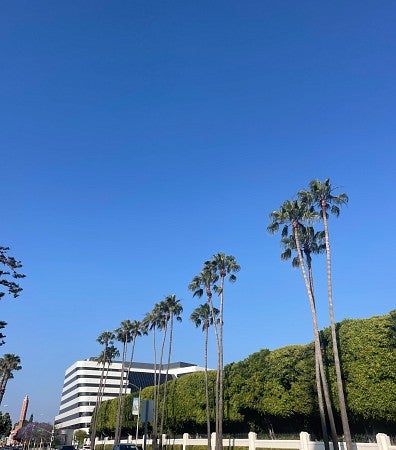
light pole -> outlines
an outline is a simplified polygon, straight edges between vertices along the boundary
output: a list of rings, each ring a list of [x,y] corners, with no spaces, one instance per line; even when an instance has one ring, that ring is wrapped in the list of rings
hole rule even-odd
[[[139,426],[140,412],[141,394],[141,387],[136,385],[132,383],[129,383],[130,385],[135,387],[138,388],[139,392],[138,397],[138,402],[137,415],[136,434],[135,441],[137,445]],[[134,398],[136,398],[135,396]],[[134,408],[134,405],[133,406]]]

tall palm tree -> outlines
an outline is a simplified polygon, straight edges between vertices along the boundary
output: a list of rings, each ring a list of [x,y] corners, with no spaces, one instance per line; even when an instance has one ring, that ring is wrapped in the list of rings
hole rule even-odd
[[[314,292],[312,265],[312,258],[311,254],[317,254],[325,252],[324,235],[324,231],[315,232],[312,226],[305,226],[301,223],[298,231],[302,250],[301,255],[305,257],[309,284],[309,289],[311,292],[311,297],[308,292],[314,333],[315,353],[315,376],[318,398],[318,402],[325,449],[329,448],[327,429],[324,408],[323,396],[326,405],[333,444],[333,448],[338,447],[338,442],[334,418],[326,375],[324,368],[319,332],[318,328]],[[300,263],[304,264],[304,260],[300,262],[297,250],[295,239],[293,233],[289,236],[283,237],[281,241],[284,249],[281,255],[281,260],[287,260],[291,258],[293,252],[297,252],[297,256],[292,259],[292,267],[300,267]],[[313,302],[311,305],[311,298]]]
[[[224,283],[227,276],[230,282],[235,282],[236,280],[235,272],[239,272],[240,268],[234,256],[221,253],[216,253],[207,264],[211,269],[212,273],[219,278],[220,283],[213,286],[214,291],[218,294],[220,299],[219,314],[218,352],[218,407],[217,416],[216,439],[216,449],[218,450],[222,449],[223,441],[223,426],[224,376],[223,351],[223,328],[224,306]]]
[[[113,344],[115,338],[115,334],[110,331],[105,331],[100,334],[96,340],[100,344],[104,346],[103,350],[97,359],[98,364],[102,364],[101,376],[100,377],[99,384],[96,401],[96,406],[93,412],[93,415],[91,421],[91,429],[90,444],[91,450],[94,450],[95,444],[97,424],[98,413],[99,409],[102,399],[105,385],[104,380],[105,368],[107,363],[110,364],[107,359],[108,355],[108,347]]]
[[[162,436],[165,416],[165,407],[167,391],[167,384],[172,348],[174,319],[180,322],[183,320],[180,316],[183,311],[183,308],[176,296],[173,294],[167,296],[164,301],[165,318],[170,325],[169,328],[168,355],[166,369],[164,389],[162,404],[162,410],[160,426],[160,436]]]
[[[196,327],[202,326],[202,330],[205,334],[204,353],[205,382],[206,411],[207,427],[207,437],[208,441],[207,446],[208,450],[212,449],[211,448],[211,433],[210,418],[209,395],[208,370],[208,338],[209,336],[208,331],[210,326],[214,324],[212,314],[209,307],[208,303],[204,303],[195,309],[190,316],[190,318],[194,323]],[[219,310],[216,308],[214,308],[214,316],[216,317],[215,321],[218,320]]]
[[[220,374],[219,370],[220,352],[220,340],[218,326],[220,320],[216,320],[215,309],[216,309],[213,304],[213,296],[212,289],[220,277],[214,272],[210,261],[206,261],[203,268],[199,274],[194,277],[188,287],[193,293],[193,297],[201,298],[205,292],[211,315],[214,327],[215,341],[216,339],[217,357],[218,365],[216,373],[215,394],[215,425],[216,433],[218,432],[219,424],[219,386]]]
[[[132,324],[129,319],[121,322],[120,327],[115,330],[116,339],[123,344],[122,357],[121,374],[119,391],[117,407],[117,414],[114,444],[119,444],[121,436],[122,422],[122,415],[121,417],[123,398],[123,392],[125,380],[124,374],[125,372],[125,364],[128,344],[131,340],[131,332]]]
[[[336,373],[338,398],[339,400],[340,412],[345,442],[348,450],[352,450],[352,441],[346,405],[338,346],[334,314],[332,290],[331,255],[328,221],[328,212],[338,217],[340,213],[340,206],[348,203],[348,198],[347,194],[343,193],[336,196],[332,194],[336,188],[332,186],[328,177],[323,183],[318,180],[312,180],[309,185],[309,191],[300,191],[299,196],[302,201],[315,206],[319,208],[319,213],[324,225],[326,253],[327,287],[329,312],[334,362]]]
[[[1,376],[0,383],[0,403],[1,405],[6,388],[9,379],[12,379],[14,376],[12,372],[17,371],[22,369],[20,357],[14,354],[5,354],[0,360],[0,372]]]

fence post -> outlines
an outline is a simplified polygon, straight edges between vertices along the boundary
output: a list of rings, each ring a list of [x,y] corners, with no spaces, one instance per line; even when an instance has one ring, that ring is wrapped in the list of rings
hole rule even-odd
[[[388,435],[383,433],[378,433],[376,436],[377,443],[379,448],[379,450],[389,450],[391,444],[390,443],[390,439]]]
[[[309,450],[310,448],[310,437],[309,433],[305,432],[301,432],[300,435],[300,450]]]
[[[212,432],[211,435],[211,450],[215,450],[216,446],[216,432]]]
[[[257,434],[254,432],[249,432],[248,435],[248,440],[249,450],[255,450],[256,446],[256,444]]]
[[[183,450],[186,450],[186,448],[188,444],[189,437],[190,437],[188,433],[184,433],[183,436]]]

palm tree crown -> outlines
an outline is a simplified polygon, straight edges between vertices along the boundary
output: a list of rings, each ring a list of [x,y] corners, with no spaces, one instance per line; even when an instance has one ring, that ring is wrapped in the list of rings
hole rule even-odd
[[[6,388],[8,380],[14,378],[12,371],[18,371],[22,369],[20,357],[14,354],[5,354],[0,360],[0,372],[1,376],[0,383],[0,404],[1,404]]]
[[[340,211],[339,205],[340,206],[347,204],[349,199],[346,193],[342,193],[336,196],[332,194],[337,188],[332,186],[328,177],[323,183],[318,180],[312,180],[309,185],[309,191],[302,190],[298,193],[300,200],[306,203],[318,206],[319,208],[322,219],[325,211],[327,217],[329,211],[338,218]]]

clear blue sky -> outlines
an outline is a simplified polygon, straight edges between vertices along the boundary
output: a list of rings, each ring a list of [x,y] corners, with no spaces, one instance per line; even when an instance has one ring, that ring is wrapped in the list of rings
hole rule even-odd
[[[255,351],[313,340],[308,304],[300,273],[281,261],[279,237],[266,234],[269,213],[314,179],[328,178],[350,196],[350,203],[331,224],[335,320],[384,314],[395,308],[394,259],[395,255],[396,31],[396,5],[394,1],[196,1],[6,1],[0,3],[0,135],[2,198],[1,245],[11,246],[11,254],[22,260],[27,276],[21,298],[1,300],[1,320],[8,322],[3,352],[20,355],[23,367],[10,382],[1,408],[17,420],[24,395],[31,396],[29,411],[38,420],[52,421],[58,410],[65,369],[74,362],[100,353],[96,338],[104,330],[116,328],[123,319],[141,320],[154,304],[174,292],[184,306],[183,323],[176,327],[173,359],[203,364],[203,335],[188,320],[197,303],[186,288],[205,260],[221,250],[236,257],[242,268],[235,285],[227,286],[225,317],[225,362],[239,361]],[[315,265],[321,328],[328,323],[321,259]],[[136,360],[152,362],[151,338],[142,338],[138,344]]]

